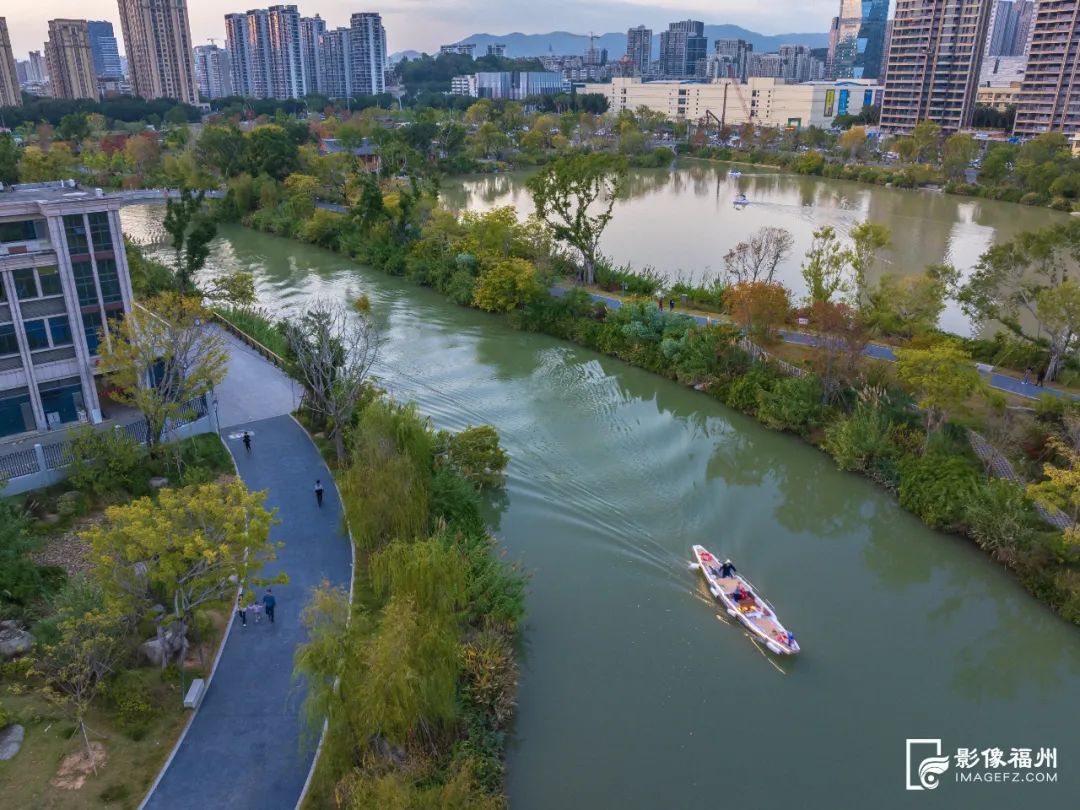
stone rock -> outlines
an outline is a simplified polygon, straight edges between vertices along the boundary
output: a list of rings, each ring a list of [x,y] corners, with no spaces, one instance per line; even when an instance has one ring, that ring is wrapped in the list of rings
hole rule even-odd
[[[25,734],[24,727],[18,724],[12,724],[0,730],[0,761],[4,761],[12,759],[19,751],[23,742]]]
[[[47,513],[41,520],[41,522],[47,525],[54,525],[60,522],[61,518],[60,514],[52,513]]]
[[[20,629],[11,623],[6,623],[9,625],[0,630],[0,659],[9,659],[29,652],[33,645],[33,637],[30,633]]]
[[[185,642],[184,637],[180,634],[166,632],[162,639],[155,637],[147,640],[140,644],[138,650],[140,657],[147,662],[158,667],[164,667],[173,660],[184,646]]]
[[[160,489],[169,485],[169,478],[159,476],[151,478],[149,482],[150,486],[154,489]]]
[[[165,613],[166,609],[163,604],[154,604],[151,608],[151,612],[155,615],[160,615]]]

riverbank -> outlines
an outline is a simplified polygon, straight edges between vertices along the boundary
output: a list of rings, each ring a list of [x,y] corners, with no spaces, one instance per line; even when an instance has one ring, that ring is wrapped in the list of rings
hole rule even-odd
[[[1080,622],[1080,576],[1065,538],[1043,525],[1021,487],[1013,483],[988,480],[983,466],[960,433],[947,429],[925,441],[919,416],[908,408],[909,395],[891,386],[869,398],[855,390],[822,406],[820,377],[788,378],[773,365],[753,361],[734,341],[734,334],[719,325],[702,327],[678,315],[660,315],[652,303],[610,311],[591,302],[585,293],[554,299],[525,283],[509,301],[510,318],[519,328],[546,333],[616,357],[666,377],[697,386],[729,406],[758,418],[766,426],[798,435],[833,456],[843,469],[862,473],[896,495],[902,505],[932,527],[967,536],[992,557],[1010,568],[1030,592],[1074,623]],[[466,281],[453,259],[459,252],[446,236],[447,220],[439,219],[442,236],[429,232],[418,239],[401,243],[391,230],[360,239],[354,234],[337,242],[342,251],[375,268],[434,288],[458,303],[472,305],[475,280]],[[479,237],[489,224],[473,219]]]

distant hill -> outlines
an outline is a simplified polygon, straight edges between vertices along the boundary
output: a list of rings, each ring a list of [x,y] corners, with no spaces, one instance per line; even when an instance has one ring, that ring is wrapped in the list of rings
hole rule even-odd
[[[487,45],[497,43],[505,44],[507,57],[539,57],[549,54],[583,54],[589,45],[588,36],[561,31],[542,34],[511,33],[503,35],[480,33],[461,39],[458,43],[474,43],[477,47],[477,55],[485,54]],[[776,51],[780,45],[789,44],[808,46],[814,48],[828,46],[828,33],[799,33],[766,35],[751,31],[736,25],[705,25],[705,36],[709,39],[709,52],[715,39],[744,39],[752,44],[756,53]],[[597,37],[597,46],[608,50],[609,58],[617,58],[626,52],[626,33],[605,33]],[[654,29],[653,46],[653,57],[658,57],[660,31]]]
[[[420,52],[413,50],[406,50],[390,54],[388,61],[392,64],[394,64],[403,59],[415,59],[422,55]]]

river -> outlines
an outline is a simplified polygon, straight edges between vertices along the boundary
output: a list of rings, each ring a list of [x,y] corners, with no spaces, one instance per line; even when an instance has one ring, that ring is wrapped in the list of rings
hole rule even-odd
[[[849,181],[834,181],[781,173],[768,169],[686,159],[673,169],[635,169],[629,175],[623,198],[616,203],[613,218],[601,241],[601,250],[618,264],[628,263],[637,268],[651,266],[669,278],[705,282],[723,273],[723,255],[763,225],[785,227],[795,237],[793,254],[778,268],[777,278],[801,297],[806,289],[799,269],[815,228],[831,224],[843,238],[856,223],[867,219],[887,225],[892,231],[892,249],[883,251],[869,276],[871,280],[887,272],[906,274],[921,272],[928,264],[950,262],[966,275],[989,245],[1012,238],[1016,233],[1064,221],[1068,215],[1046,209],[927,191],[894,189]],[[442,199],[453,208],[479,210],[512,204],[523,217],[534,211],[525,183],[528,172],[518,172],[445,181]],[[970,324],[957,305],[950,302],[941,318],[941,327],[956,334],[970,334]],[[732,202],[737,194],[744,193],[750,203],[736,209]],[[729,177],[729,169],[743,172],[740,178]]]
[[[871,483],[836,469],[830,458],[790,436],[773,433],[701,394],[613,360],[547,337],[512,331],[499,318],[455,306],[431,292],[365,269],[335,254],[235,227],[225,227],[213,248],[211,266],[255,271],[260,303],[282,313],[314,296],[353,297],[364,292],[389,339],[378,374],[394,396],[412,400],[442,428],[495,424],[511,457],[505,496],[491,504],[491,517],[507,554],[531,574],[520,703],[509,758],[509,792],[514,810],[629,810],[750,808],[1008,808],[1030,801],[1042,808],[1075,807],[1079,796],[1080,634],[1020,589],[1009,575],[965,541],[930,531]],[[905,738],[941,738],[946,752],[961,747],[1058,747],[1058,784],[955,784],[951,770],[934,793],[904,790]],[[805,650],[799,657],[776,661],[758,650],[711,602],[687,563],[690,545],[698,542],[732,558],[772,601]],[[122,213],[126,232],[144,239],[160,233],[160,211],[132,207]]]

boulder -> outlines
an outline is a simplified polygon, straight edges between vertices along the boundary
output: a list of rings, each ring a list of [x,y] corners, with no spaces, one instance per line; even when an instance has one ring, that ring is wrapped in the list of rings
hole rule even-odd
[[[12,724],[0,730],[0,761],[4,761],[12,759],[19,751],[23,742],[25,734],[24,727],[18,724]]]
[[[30,633],[20,629],[14,623],[8,622],[0,630],[0,660],[7,660],[29,652],[32,648],[34,639]]]
[[[165,477],[157,476],[150,479],[149,484],[153,489],[161,489],[169,485],[169,479]]]
[[[155,637],[147,640],[140,644],[138,650],[140,657],[147,662],[158,667],[164,667],[176,658],[178,654],[185,645],[184,635],[166,632],[162,639]]]

